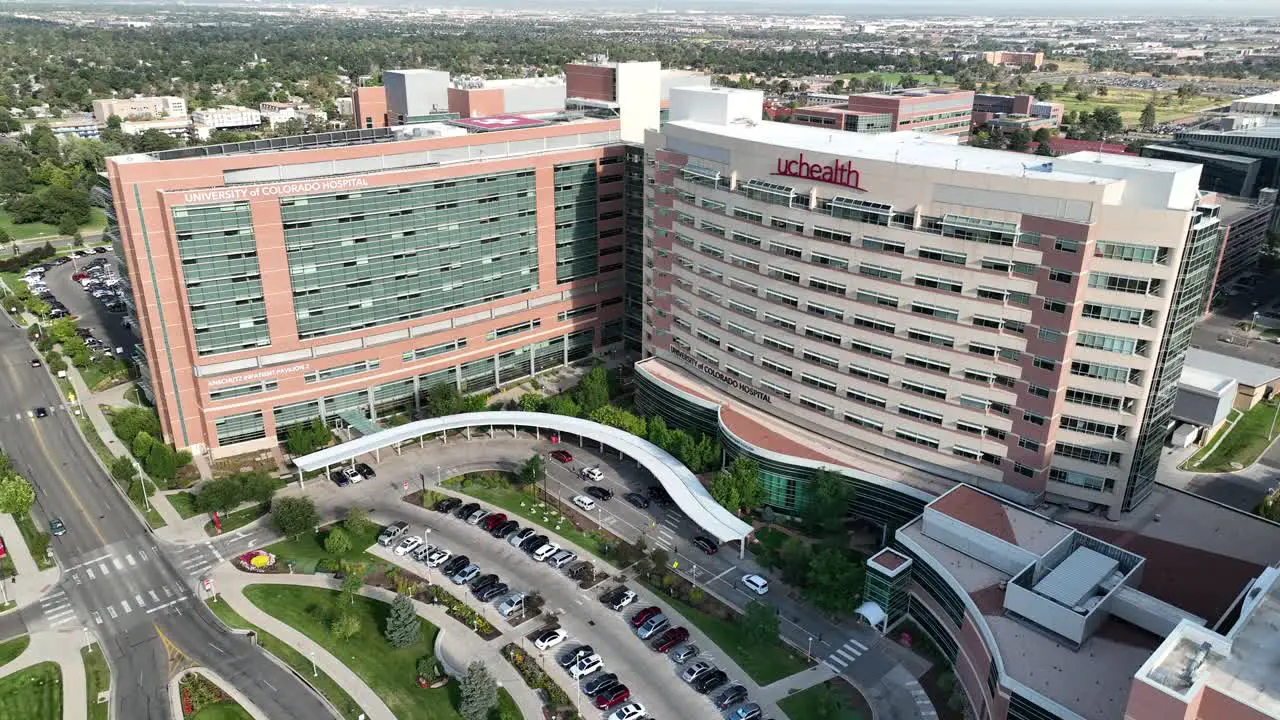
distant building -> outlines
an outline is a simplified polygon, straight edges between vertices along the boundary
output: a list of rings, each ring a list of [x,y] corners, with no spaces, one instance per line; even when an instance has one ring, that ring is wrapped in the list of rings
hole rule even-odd
[[[1275,222],[1277,194],[1277,189],[1263,189],[1256,200],[1249,200],[1220,196],[1217,201],[1222,209],[1220,215],[1223,228],[1223,235],[1214,285],[1206,307],[1212,307],[1212,296],[1256,267],[1267,242],[1267,235]]]
[[[387,125],[402,125],[424,122],[448,111],[449,99],[450,76],[447,71],[428,69],[389,70],[382,73],[385,91],[387,120]]]
[[[92,115],[86,113],[72,115],[57,119],[50,119],[28,120],[22,122],[23,132],[28,133],[37,125],[47,125],[57,137],[63,137],[98,138],[106,123],[98,123]]]
[[[654,62],[610,62],[602,57],[589,62],[566,65],[564,69],[567,88],[566,110],[581,111],[591,116],[602,117],[621,116],[621,105],[628,100],[638,103],[649,102],[645,98],[655,90],[660,108],[660,122],[666,122],[672,88],[711,87],[711,77],[705,74],[680,70],[663,70]],[[638,79],[645,90],[638,94],[633,87]],[[656,88],[648,87],[656,82]]]
[[[971,91],[939,88],[919,88],[888,92],[875,92],[850,95],[844,105],[822,105],[798,108],[793,115],[793,123],[858,132],[873,132],[913,131],[967,137],[970,129],[975,94]]]
[[[979,93],[974,95],[972,117],[972,124],[975,128],[985,125],[1007,128],[1024,128],[1033,131],[1042,127],[1055,128],[1060,125],[1064,109],[1062,104],[1039,101],[1032,95],[1025,94],[1015,95],[999,95]]]
[[[139,135],[150,130],[157,130],[174,137],[186,138],[189,134],[191,125],[186,116],[178,118],[126,121],[121,124],[121,132],[132,135]]]
[[[805,95],[805,105],[810,107],[815,106],[847,106],[848,100],[848,95],[840,94],[810,92]]]
[[[1234,408],[1243,412],[1251,409],[1280,389],[1280,368],[1253,362],[1239,358],[1190,347],[1185,354],[1184,367],[1229,378],[1237,382],[1237,394],[1233,401]]]
[[[271,102],[262,102],[259,106],[259,110],[262,122],[264,122],[270,127],[274,127],[278,124],[295,119],[299,119],[300,116],[297,109],[293,103]]]
[[[354,88],[352,92],[352,111],[355,121],[355,126],[359,129],[367,129],[387,127],[387,104],[385,88],[380,86]]]
[[[1265,94],[1236,100],[1231,103],[1230,112],[1235,113],[1255,115],[1263,115],[1273,117],[1280,117],[1280,90]]]
[[[137,120],[186,118],[188,113],[187,103],[183,98],[170,96],[144,97],[101,99],[93,101],[93,116],[98,122],[105,123],[113,115],[125,120]]]
[[[464,118],[481,117],[492,115],[549,112],[560,112],[564,110],[566,97],[566,84],[564,79],[559,77],[535,77],[527,78],[492,80],[477,78],[454,78],[447,90],[447,110]]]
[[[336,110],[338,115],[344,117],[351,117],[353,114],[353,99],[348,97],[339,97],[334,99]]]
[[[222,105],[216,108],[197,110],[191,114],[192,133],[199,139],[207,139],[214,130],[223,129],[255,129],[261,126],[262,118],[259,110],[241,106]]]
[[[1197,163],[1203,166],[1200,182],[1200,189],[1238,197],[1256,197],[1262,188],[1280,187],[1280,119],[1262,116],[1238,116],[1219,117],[1216,128],[1199,128],[1176,132],[1173,141],[1145,146],[1141,152],[1142,156]]]
[[[983,60],[988,64],[1002,66],[1024,67],[1029,66],[1038,71],[1044,63],[1044,52],[1003,51],[988,51],[983,53]]]

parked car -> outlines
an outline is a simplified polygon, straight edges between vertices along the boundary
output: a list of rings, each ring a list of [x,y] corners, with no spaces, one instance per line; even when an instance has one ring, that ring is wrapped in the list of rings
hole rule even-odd
[[[593,485],[586,488],[584,492],[594,498],[601,501],[609,501],[613,496],[613,492],[610,490],[601,486],[597,486]]]
[[[762,715],[762,709],[757,703],[749,703],[738,708],[729,715],[729,720],[758,720]]]
[[[704,695],[714,691],[728,682],[728,675],[722,670],[717,669],[705,675],[696,681],[693,685],[694,690]]]
[[[634,492],[630,492],[623,497],[634,506],[640,509],[646,509],[649,507],[650,503],[649,499],[644,496]]]
[[[661,609],[656,606],[649,606],[639,611],[630,619],[630,623],[633,628],[637,628],[646,622],[655,615],[661,613]]]
[[[365,463],[356,463],[354,469],[363,479],[370,479],[375,478],[376,474],[372,467]]]
[[[713,702],[717,709],[724,710],[747,700],[748,692],[746,688],[738,683],[730,686],[714,698]]]
[[[688,639],[689,633],[687,629],[682,627],[668,629],[657,638],[651,642],[650,647],[655,651],[661,653],[665,653],[671,650]]]
[[[459,507],[462,503],[461,499],[454,497],[448,497],[437,502],[433,508],[438,512],[447,513]]]
[[[646,640],[658,633],[666,629],[670,624],[670,620],[662,613],[658,613],[650,618],[641,625],[636,631],[637,636],[642,640]]]
[[[515,547],[521,547],[524,542],[534,536],[537,531],[533,528],[524,528],[513,534],[508,539],[509,544]]]
[[[451,576],[463,568],[470,564],[469,556],[461,555],[455,557],[442,566],[441,571],[445,576]]]
[[[526,592],[516,592],[507,597],[498,607],[499,614],[504,617],[508,617],[517,611],[523,609],[524,602],[528,595]]]
[[[681,679],[688,683],[694,683],[706,674],[715,670],[714,666],[710,663],[702,660],[693,663],[684,669],[681,674]]]
[[[561,655],[558,662],[561,667],[566,669],[574,665],[581,659],[594,654],[594,649],[589,645],[583,644]]]
[[[561,463],[567,464],[573,461],[573,455],[567,451],[563,450],[555,450],[550,453],[550,457]]]
[[[716,553],[718,549],[718,544],[707,536],[699,535],[692,539],[693,544],[708,555],[712,555]]]
[[[596,507],[596,503],[591,498],[584,495],[577,495],[572,498],[572,503],[585,511],[593,511]]]
[[[410,553],[410,557],[417,561],[425,563],[430,556],[438,549],[434,546],[424,542],[416,549]]]
[[[425,542],[422,538],[414,535],[404,537],[394,549],[395,555],[404,555],[416,549]]]
[[[638,720],[644,717],[646,710],[644,706],[638,703],[629,703],[617,709],[613,714],[609,716],[609,720]]]
[[[531,552],[536,549],[547,543],[548,539],[546,535],[539,534],[530,536],[520,544],[519,549],[527,552]]]
[[[468,583],[477,577],[481,572],[479,566],[474,564],[470,564],[458,571],[450,578],[454,585],[462,585]]]
[[[490,585],[497,583],[500,579],[496,574],[490,573],[488,574],[482,575],[471,582],[470,586],[473,591],[482,590]]]
[[[407,530],[409,526],[407,522],[401,521],[397,521],[383,528],[377,539],[378,544],[387,547],[400,538]]]
[[[626,589],[608,604],[611,609],[615,611],[620,611],[632,604],[638,597],[636,592]]]
[[[346,478],[352,483],[357,483],[362,481],[364,477],[352,467],[344,467],[341,471]]]
[[[427,556],[426,564],[432,568],[436,568],[449,561],[452,556],[452,552],[444,549],[437,549]]]
[[[341,488],[350,485],[350,480],[340,471],[335,470],[330,473],[330,478],[334,484]]]
[[[480,507],[478,503],[471,502],[473,503],[467,503],[458,507],[454,514],[458,519],[466,519]]]
[[[560,569],[577,559],[577,554],[571,550],[559,550],[546,560],[554,568]]]
[[[496,598],[504,594],[510,589],[506,583],[498,582],[488,586],[479,592],[475,593],[477,599],[483,602],[487,602]]]
[[[467,518],[467,523],[471,525],[477,525],[486,517],[490,514],[490,511],[480,508],[473,511]]]
[[[606,674],[597,676],[586,682],[582,688],[583,693],[589,696],[593,696],[613,684],[618,683],[618,676],[614,673],[608,673]]]
[[[507,517],[504,513],[498,512],[486,516],[480,523],[480,527],[486,531],[491,531],[496,527],[507,521]]]
[[[747,574],[742,577],[740,582],[744,587],[758,595],[763,595],[767,594],[769,588],[767,580],[760,575],[752,574]]]
[[[565,572],[568,578],[575,580],[582,580],[590,577],[594,571],[594,567],[592,563],[588,561],[580,561],[569,566]]]
[[[541,562],[546,561],[560,550],[559,544],[548,542],[536,548],[530,555],[536,561]]]
[[[676,648],[667,655],[672,661],[678,664],[682,664],[697,656],[701,650],[695,644],[689,643]]]
[[[534,641],[535,647],[541,650],[546,650],[556,646],[565,640],[568,636],[566,631],[561,628],[556,628],[544,631],[537,636]]]
[[[597,654],[592,654],[578,660],[569,670],[570,676],[576,680],[586,677],[602,669],[603,665],[602,658]]]
[[[494,538],[505,539],[519,530],[520,526],[518,522],[513,520],[507,520],[494,528],[490,533]]]
[[[579,474],[585,480],[589,482],[601,482],[604,478],[604,474],[599,467],[591,466],[582,469]]]
[[[594,700],[594,704],[598,709],[607,710],[616,706],[626,701],[630,698],[631,693],[628,687],[624,685],[619,685],[603,692],[597,695]]]

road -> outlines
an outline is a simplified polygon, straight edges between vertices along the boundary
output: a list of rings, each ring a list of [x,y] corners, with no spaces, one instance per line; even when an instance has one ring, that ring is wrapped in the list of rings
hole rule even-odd
[[[0,445],[18,468],[36,486],[35,522],[46,526],[50,517],[62,518],[69,532],[52,540],[51,548],[62,571],[61,580],[40,601],[21,610],[21,620],[29,629],[82,627],[102,643],[112,668],[116,717],[138,720],[168,719],[167,682],[173,671],[186,664],[205,665],[226,678],[272,718],[320,718],[332,716],[327,706],[299,679],[218,623],[198,596],[196,578],[176,567],[177,548],[160,547],[131,505],[115,487],[75,428],[76,417],[63,405],[46,370],[28,365],[34,355],[21,332],[5,321],[0,331]],[[26,408],[49,406],[52,414],[41,419],[27,417]],[[202,551],[214,554],[218,546],[210,544]]]

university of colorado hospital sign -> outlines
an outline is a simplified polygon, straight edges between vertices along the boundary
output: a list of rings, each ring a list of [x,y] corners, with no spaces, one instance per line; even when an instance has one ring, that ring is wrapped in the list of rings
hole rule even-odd
[[[252,186],[229,187],[183,192],[182,203],[197,203],[239,201],[262,197],[270,197],[330,191],[360,189],[368,187],[368,180],[364,178],[327,178],[321,179]]]
[[[854,168],[852,161],[833,160],[825,165],[807,161],[802,152],[798,159],[777,159],[776,171],[772,175],[804,179],[837,185],[861,191],[866,191],[860,184],[860,172]]]

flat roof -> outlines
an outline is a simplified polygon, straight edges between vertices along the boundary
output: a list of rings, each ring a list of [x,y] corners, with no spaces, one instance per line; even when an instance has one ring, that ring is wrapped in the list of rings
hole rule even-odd
[[[1179,380],[1179,384],[1220,396],[1226,393],[1237,382],[1233,379],[1216,373],[1192,367],[1184,364]]]
[[[1268,384],[1280,378],[1280,368],[1273,367],[1230,356],[1195,348],[1187,348],[1183,367],[1189,367],[1234,379],[1242,385],[1256,387]]]
[[[1276,90],[1268,93],[1244,98],[1238,98],[1232,101],[1232,104],[1239,103],[1275,103],[1280,104],[1280,90]]]
[[[549,122],[524,116],[504,114],[490,116],[470,118],[460,118],[448,120],[449,124],[463,127],[475,132],[489,132],[501,130],[519,129],[546,126]]]
[[[1161,144],[1151,144],[1143,147],[1164,152],[1177,154],[1200,159],[1207,159],[1246,164],[1260,162],[1259,158],[1223,152],[1212,152],[1179,147],[1175,145]]]
[[[1072,533],[1071,529],[1044,516],[1008,502],[964,484],[959,484],[942,496],[930,503],[926,509],[942,513],[979,531],[1018,546],[1037,555],[1043,555]]]

